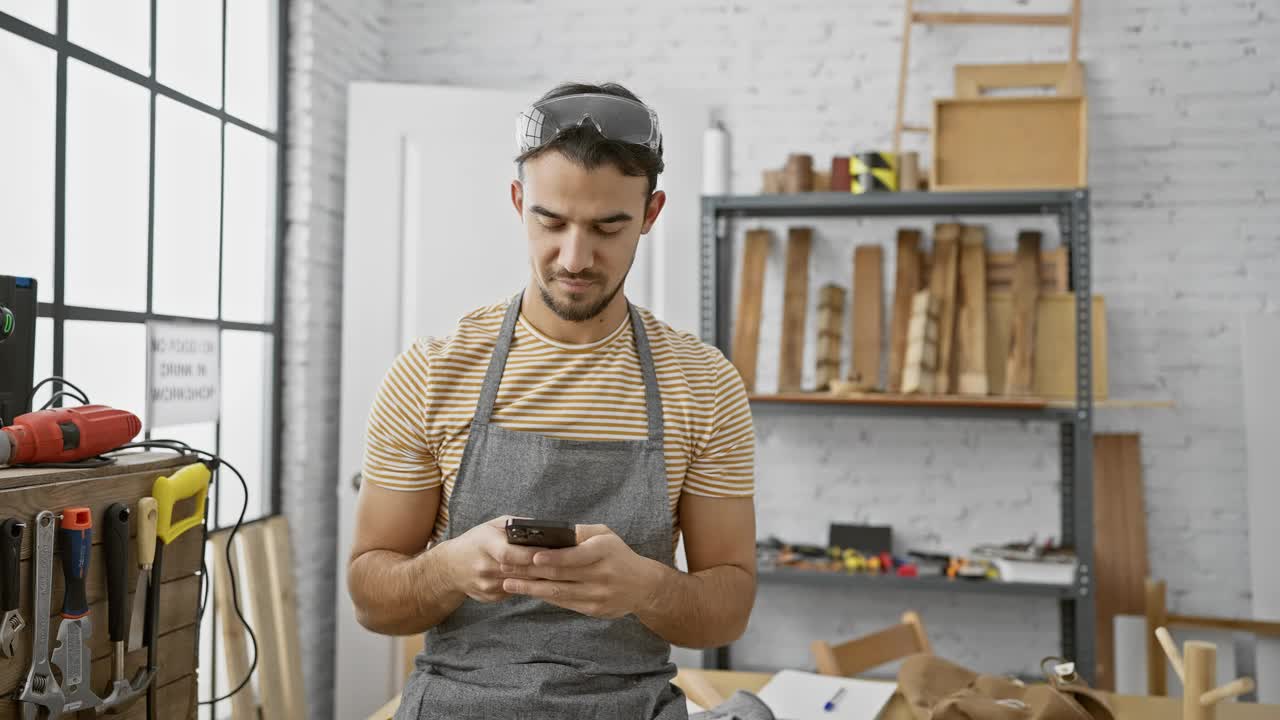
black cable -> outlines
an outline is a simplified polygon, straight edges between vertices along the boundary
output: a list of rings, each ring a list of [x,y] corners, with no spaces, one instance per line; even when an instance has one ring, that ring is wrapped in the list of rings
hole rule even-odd
[[[251,664],[244,679],[232,690],[220,697],[198,702],[199,705],[209,705],[229,699],[248,685],[258,665],[258,645],[255,633],[243,614],[239,602],[235,568],[232,558],[235,537],[243,523],[247,511],[248,495],[247,481],[236,467],[214,453],[192,447],[181,440],[154,439],[124,444],[114,451],[133,449],[164,449],[184,454],[207,456],[209,460],[201,460],[213,471],[224,465],[235,474],[242,486],[243,498],[240,513],[228,536],[225,552],[234,610],[249,637],[253,651]],[[203,593],[197,621],[197,645],[200,624],[203,619],[207,603],[209,580],[203,555],[201,560]],[[209,508],[206,500],[204,528],[206,532]]]
[[[34,401],[35,396],[38,390],[43,386],[51,382],[56,382],[72,388],[80,393],[80,396],[85,400],[85,404],[90,404],[87,393],[73,383],[60,376],[50,376],[37,383],[32,389],[29,396],[29,404]]]
[[[81,395],[74,392],[62,391],[58,391],[51,396],[39,409],[41,411],[45,410],[52,406],[57,400],[63,397],[70,397],[80,401],[82,405],[89,405],[88,400]]]

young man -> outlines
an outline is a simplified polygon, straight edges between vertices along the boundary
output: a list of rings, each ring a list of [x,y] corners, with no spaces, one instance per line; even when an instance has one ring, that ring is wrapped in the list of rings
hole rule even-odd
[[[659,216],[667,196],[654,188],[663,165],[658,117],[624,87],[568,84],[548,93],[518,118],[518,175],[511,185],[511,200],[527,231],[531,276],[522,294],[468,314],[447,339],[421,339],[399,356],[383,381],[370,414],[349,586],[360,622],[374,632],[401,635],[427,631],[426,646],[407,685],[397,718],[684,718],[685,702],[671,680],[670,646],[716,647],[737,639],[746,627],[755,592],[752,420],[741,378],[720,352],[629,304],[622,289],[640,241]],[[578,546],[551,550],[508,544],[503,525],[510,516],[576,522]],[[683,533],[689,573],[673,568],[675,542]]]

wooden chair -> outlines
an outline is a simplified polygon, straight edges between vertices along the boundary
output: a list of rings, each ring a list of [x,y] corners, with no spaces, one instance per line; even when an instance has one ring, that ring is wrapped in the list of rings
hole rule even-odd
[[[1190,627],[1252,633],[1259,636],[1280,637],[1280,622],[1231,618],[1172,614],[1167,611],[1165,582],[1147,578],[1145,582],[1145,609],[1146,621],[1145,636],[1147,651],[1148,694],[1154,696],[1167,696],[1165,660],[1167,654],[1179,677],[1183,674],[1178,662],[1173,661],[1175,650],[1171,639],[1162,644],[1158,629],[1168,627]]]
[[[903,613],[901,623],[873,634],[834,646],[824,641],[812,642],[811,650],[816,662],[818,673],[826,675],[852,677],[883,664],[914,654],[933,654],[923,623],[918,614],[913,611]]]

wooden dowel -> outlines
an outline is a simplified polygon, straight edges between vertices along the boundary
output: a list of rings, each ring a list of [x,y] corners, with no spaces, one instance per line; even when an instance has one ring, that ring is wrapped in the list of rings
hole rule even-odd
[[[941,12],[923,13],[913,13],[913,21],[920,24],[941,25],[1007,25],[1030,26],[1071,26],[1073,17],[1069,14],[976,13],[955,12],[949,13]]]
[[[1170,634],[1166,628],[1160,627],[1155,630],[1155,634],[1161,645],[1169,662],[1179,679],[1185,681],[1185,675],[1181,656]]]
[[[1199,703],[1203,706],[1207,707],[1223,700],[1250,692],[1256,688],[1252,679],[1248,677],[1242,677],[1201,695]]]
[[[1280,636],[1280,622],[1272,621],[1263,621],[1237,618],[1179,615],[1169,614],[1165,623],[1169,626],[1193,626],[1202,628],[1228,630],[1253,633],[1259,635]]]

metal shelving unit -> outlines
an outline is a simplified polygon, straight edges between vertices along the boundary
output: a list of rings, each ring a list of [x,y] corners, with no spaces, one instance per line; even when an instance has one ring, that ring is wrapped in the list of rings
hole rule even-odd
[[[1074,660],[1079,671],[1092,682],[1096,665],[1094,601],[1092,597],[1093,531],[1092,425],[1093,409],[1091,326],[1091,263],[1089,191],[1083,188],[1073,190],[945,193],[921,192],[854,194],[842,193],[703,197],[701,212],[701,338],[729,354],[734,260],[734,221],[739,218],[906,217],[997,215],[1055,215],[1058,220],[1061,242],[1069,248],[1071,286],[1076,295],[1077,389],[1075,407],[991,407],[960,402],[905,404],[869,400],[860,402],[815,401],[793,396],[753,396],[753,412],[855,413],[876,416],[953,417],[1054,422],[1059,425],[1061,484],[1061,542],[1074,547],[1079,562],[1075,582],[1069,587],[990,582],[956,582],[927,578],[905,579],[831,575],[780,570],[760,573],[761,584],[797,583],[836,590],[856,591],[881,589],[984,593],[1058,598],[1063,656]],[[704,651],[704,666],[728,668],[729,647]]]

